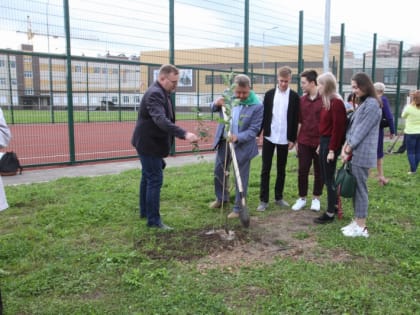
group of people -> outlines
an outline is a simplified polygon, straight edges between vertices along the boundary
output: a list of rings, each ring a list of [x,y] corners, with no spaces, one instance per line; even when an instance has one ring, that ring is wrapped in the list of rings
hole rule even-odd
[[[358,108],[347,123],[347,111],[343,100],[337,92],[337,82],[333,74],[328,72],[318,76],[316,70],[307,70],[300,74],[300,82],[304,95],[301,97],[288,86],[293,76],[290,67],[283,67],[278,70],[277,87],[266,92],[262,104],[254,104],[255,108],[263,106],[263,110],[253,111],[253,115],[241,111],[239,116],[259,123],[262,118],[260,130],[255,125],[249,130],[250,123],[243,124],[237,138],[243,141],[234,141],[237,148],[247,142],[256,147],[256,137],[263,133],[262,156],[262,165],[260,183],[260,202],[256,210],[265,211],[269,205],[269,193],[270,175],[274,151],[277,151],[277,171],[274,190],[274,204],[283,207],[289,206],[283,195],[286,173],[285,172],[289,150],[296,148],[298,159],[298,187],[299,197],[293,205],[292,210],[298,211],[306,207],[308,190],[308,179],[311,166],[313,164],[314,182],[310,209],[316,211],[321,209],[320,199],[324,185],[327,191],[327,204],[325,213],[314,219],[315,223],[322,224],[332,222],[337,213],[337,193],[335,185],[336,164],[339,156],[345,162],[352,160],[353,172],[357,182],[357,187],[354,199],[355,219],[341,231],[348,237],[369,236],[366,225],[368,202],[367,180],[369,169],[377,165],[376,151],[379,133],[379,125],[381,117],[381,104],[370,78],[364,73],[357,73],[352,80],[352,88],[359,101]],[[214,144],[218,151],[215,168],[215,184],[216,200],[209,205],[215,209],[230,200],[224,178],[225,171],[223,161],[226,157],[224,146],[225,137],[219,131]],[[250,160],[257,154],[246,155],[246,183],[248,179]],[[239,206],[237,197],[232,212],[228,217],[233,218],[238,216]],[[218,98],[213,105],[219,107],[224,105]],[[237,97],[243,101],[243,97],[237,93]],[[248,85],[248,94],[252,92]],[[240,136],[247,133],[247,138]]]
[[[241,210],[241,197],[247,195],[251,160],[258,155],[258,137],[263,134],[259,203],[256,211],[265,211],[269,205],[270,175],[275,150],[277,154],[277,171],[274,190],[274,204],[283,207],[290,207],[283,195],[286,175],[286,167],[289,150],[296,148],[298,159],[298,198],[291,208],[296,211],[303,209],[307,203],[309,172],[313,165],[314,180],[310,210],[321,211],[320,197],[325,186],[327,193],[327,210],[313,221],[322,224],[332,222],[337,213],[337,194],[335,186],[336,163],[339,157],[346,163],[351,160],[353,174],[356,179],[356,190],[353,200],[355,216],[351,223],[342,229],[343,235],[351,237],[369,237],[366,222],[368,207],[367,179],[371,168],[378,167],[379,182],[386,185],[387,181],[382,172],[382,163],[378,145],[381,136],[380,125],[384,104],[376,90],[385,89],[381,84],[376,88],[368,75],[362,72],[354,75],[351,82],[352,92],[357,100],[353,114],[349,119],[344,100],[337,92],[337,81],[333,74],[328,72],[320,75],[314,70],[306,70],[300,74],[300,83],[304,94],[301,98],[289,85],[292,79],[292,70],[286,66],[278,70],[276,87],[266,92],[262,103],[253,91],[250,78],[242,73],[234,78],[234,97],[238,103],[231,110],[229,123],[221,119],[216,131],[213,146],[216,151],[214,171],[214,187],[216,199],[208,206],[217,209],[230,202],[228,172],[232,158],[228,146],[229,142],[233,144],[243,186],[241,192],[237,184],[234,204],[227,218],[238,218]],[[138,118],[131,142],[139,154],[142,167],[139,204],[141,218],[147,218],[147,226],[165,229],[172,229],[161,221],[159,210],[160,193],[163,179],[164,159],[169,153],[174,137],[194,142],[198,141],[198,136],[175,125],[174,109],[171,100],[171,93],[175,91],[179,77],[179,70],[174,65],[164,65],[160,68],[158,79],[149,87],[141,101]],[[219,112],[222,118],[225,105],[225,97],[219,97],[211,105],[212,112]],[[414,155],[413,160],[418,162],[418,155]]]

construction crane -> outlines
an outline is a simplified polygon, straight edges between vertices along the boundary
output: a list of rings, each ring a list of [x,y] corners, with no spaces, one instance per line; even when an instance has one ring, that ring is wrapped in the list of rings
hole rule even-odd
[[[60,35],[56,35],[50,34],[48,31],[47,33],[35,32],[32,30],[32,26],[30,17],[28,14],[27,19],[27,29],[26,31],[18,30],[15,32],[19,33],[23,33],[27,35],[28,41],[31,45],[32,44],[32,40],[36,35],[39,36],[46,36],[49,40],[49,37],[58,38],[64,38],[67,36]],[[93,38],[83,37],[71,36],[72,39],[77,39],[93,41],[99,41],[99,38]],[[47,31],[48,29],[48,23],[47,25]]]

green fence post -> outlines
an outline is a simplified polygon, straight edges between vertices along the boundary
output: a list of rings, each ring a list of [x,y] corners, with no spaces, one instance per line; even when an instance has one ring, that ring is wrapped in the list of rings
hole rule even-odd
[[[344,64],[344,57],[345,37],[345,26],[343,22],[341,25],[340,45],[339,67],[339,94],[343,96],[343,92]]]
[[[66,84],[67,88],[68,120],[69,142],[69,150],[70,164],[75,164],[75,151],[74,128],[73,107],[72,74],[71,51],[70,29],[69,6],[69,0],[64,0],[64,13],[65,23],[66,45],[66,80],[67,80]]]
[[[303,58],[303,29],[304,13],[303,11],[299,11],[299,28],[298,47],[298,78],[303,71],[303,66],[302,62]],[[299,95],[302,95],[302,89],[299,83],[299,79],[298,79],[297,86],[297,91]]]
[[[403,43],[401,40],[400,45],[399,55],[398,64],[398,71],[397,82],[396,101],[396,106],[395,113],[394,118],[395,116],[394,125],[395,123],[395,128],[397,131],[398,125],[399,112],[400,104],[400,99],[401,79],[402,64],[403,50]]]
[[[249,0],[245,0],[245,4],[244,21],[244,58],[244,63],[243,70],[245,74],[248,74],[249,58]]]
[[[14,124],[14,114],[13,97],[12,80],[11,71],[10,60],[10,56],[11,55],[7,54],[7,63],[8,69],[9,87],[10,102],[10,106],[11,120],[10,124]]]
[[[87,121],[90,122],[90,108],[89,91],[89,74],[88,61],[86,61],[86,86],[87,104]]]
[[[170,0],[169,3],[169,55],[169,63],[173,65],[175,65],[175,44],[174,39],[175,35],[174,24],[174,0]],[[172,109],[173,113],[176,113],[176,102],[175,93],[171,96],[172,104]],[[170,155],[174,155],[175,153],[176,143],[176,139],[173,140],[172,146],[170,150]]]
[[[119,111],[119,119],[120,123],[122,120],[121,103],[121,64],[118,64],[118,71],[119,75],[118,80],[118,90],[119,108],[118,113]],[[109,71],[108,68],[107,71]]]
[[[196,91],[197,99],[197,108],[196,112],[197,118],[198,118],[200,111],[200,71],[201,70],[197,69],[196,81],[197,93]]]
[[[54,111],[54,105],[53,88],[53,84],[52,65],[52,59],[50,54],[49,59],[49,82],[50,106],[50,110],[51,122],[53,123],[55,122]]]
[[[375,82],[376,80],[376,53],[377,39],[377,35],[378,34],[374,33],[373,44],[372,65],[372,71],[371,76],[372,82]]]

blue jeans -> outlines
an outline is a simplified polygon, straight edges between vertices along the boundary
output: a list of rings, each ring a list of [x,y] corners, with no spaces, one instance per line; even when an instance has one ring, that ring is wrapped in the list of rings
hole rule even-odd
[[[147,216],[147,226],[154,226],[161,224],[160,214],[159,212],[160,206],[160,193],[163,182],[163,169],[164,162],[162,158],[143,155],[139,155],[142,167],[142,174],[140,184],[140,195],[139,200],[140,212],[140,216]]]
[[[410,166],[410,171],[412,172],[416,172],[420,161],[420,134],[406,134],[406,141],[407,155]]]

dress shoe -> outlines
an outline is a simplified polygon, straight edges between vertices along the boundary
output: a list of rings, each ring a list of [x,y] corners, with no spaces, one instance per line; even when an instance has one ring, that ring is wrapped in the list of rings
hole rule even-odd
[[[209,208],[220,208],[222,206],[222,202],[218,200],[216,200],[214,201],[209,204]],[[229,201],[224,201],[223,204],[224,206],[229,204]]]
[[[281,207],[288,207],[290,206],[285,200],[281,199],[280,200],[276,200],[275,203],[277,205]]]
[[[314,219],[314,223],[320,224],[324,224],[333,222],[334,220],[335,215],[334,214],[330,215],[332,214],[328,215],[326,212],[321,215],[321,216]]]
[[[226,217],[230,219],[237,218],[239,217],[239,213],[237,212],[232,211],[232,212]]]
[[[257,211],[261,212],[265,211],[268,206],[268,202],[265,202],[261,201],[256,210]]]

